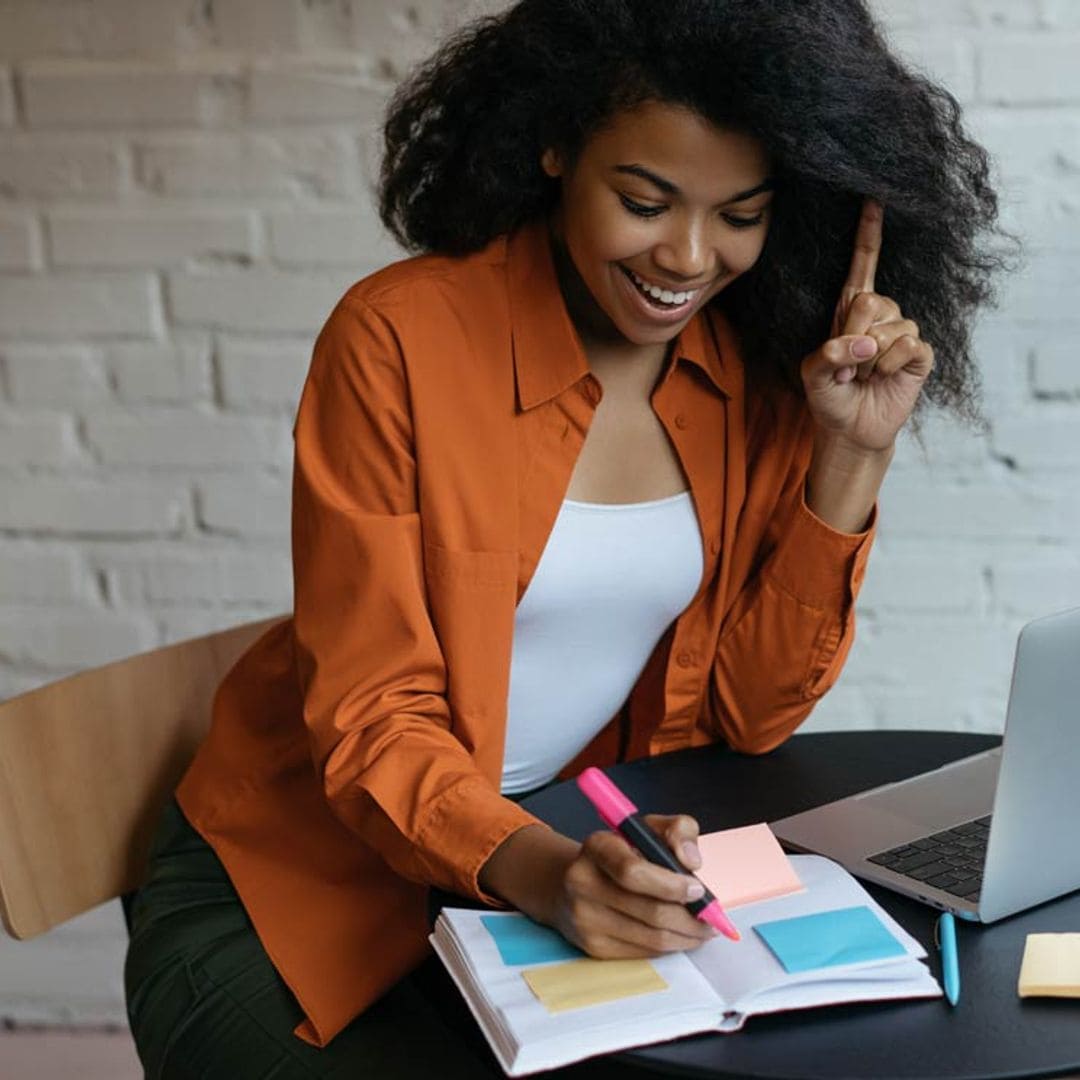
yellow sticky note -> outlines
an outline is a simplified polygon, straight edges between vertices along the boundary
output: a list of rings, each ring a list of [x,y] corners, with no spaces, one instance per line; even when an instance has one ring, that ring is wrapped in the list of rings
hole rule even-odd
[[[540,1001],[552,1014],[667,989],[668,985],[649,961],[644,959],[602,960],[583,958],[553,965],[525,970],[521,974]]]
[[[1048,996],[1080,998],[1080,933],[1041,933],[1027,935],[1019,979],[1018,992],[1020,997],[1037,996]]]
[[[725,908],[731,908],[800,891],[804,888],[791,863],[768,826],[764,823],[724,830],[700,836],[698,844],[704,864],[697,874]]]

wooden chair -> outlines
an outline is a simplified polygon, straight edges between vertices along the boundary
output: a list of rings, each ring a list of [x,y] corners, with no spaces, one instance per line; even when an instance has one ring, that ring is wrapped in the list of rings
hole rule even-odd
[[[156,818],[206,733],[215,687],[242,652],[281,617],[248,624],[163,648],[66,678],[0,704],[0,915],[7,931],[16,938],[27,939],[110,899],[131,893],[142,881]]]

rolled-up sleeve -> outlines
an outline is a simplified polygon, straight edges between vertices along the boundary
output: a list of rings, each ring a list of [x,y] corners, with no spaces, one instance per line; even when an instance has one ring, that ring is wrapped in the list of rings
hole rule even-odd
[[[426,600],[421,519],[417,503],[416,457],[405,364],[392,325],[364,301],[347,296],[332,314],[317,341],[296,422],[292,528],[297,662],[313,759],[331,809],[341,821],[403,877],[486,900],[476,878],[487,858],[512,832],[537,820],[501,795],[454,734],[448,699],[446,666]]]

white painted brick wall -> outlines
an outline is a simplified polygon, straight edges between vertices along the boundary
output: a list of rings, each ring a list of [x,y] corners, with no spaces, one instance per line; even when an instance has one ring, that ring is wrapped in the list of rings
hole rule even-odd
[[[112,198],[130,192],[131,149],[118,139],[74,134],[58,135],[14,130],[0,133],[0,195],[23,201],[30,205],[59,196],[71,196],[91,200]]]
[[[242,131],[233,133],[205,132],[137,137],[133,141],[139,183],[151,193],[196,197],[286,197],[294,201],[335,196],[358,199],[365,195],[361,182],[359,140],[349,132],[332,131],[313,133],[301,130],[289,132]]]
[[[37,218],[29,212],[0,212],[0,271],[33,271],[41,268],[41,247]]]
[[[79,606],[96,598],[90,587],[80,554],[73,546],[60,547],[56,542],[22,540],[0,542],[0,604],[37,605],[44,607],[55,605]]]
[[[378,226],[370,196],[379,112],[399,75],[468,11],[497,8],[504,0],[152,0],[0,0],[0,697],[34,687],[69,670],[288,608],[289,428],[314,333],[346,285],[399,254]],[[983,318],[977,336],[990,430],[978,436],[941,417],[927,419],[924,450],[906,438],[884,491],[880,537],[860,604],[861,632],[842,680],[808,724],[809,730],[874,726],[992,730],[1001,726],[1015,632],[1026,618],[1080,601],[1080,365],[1075,357],[1080,266],[1080,6],[1075,0],[874,0],[899,50],[947,83],[966,107],[971,129],[995,153],[1006,221],[1028,241],[1027,266],[1003,291],[1002,309]],[[0,1019],[86,1023],[123,1022],[120,971],[124,934],[113,904],[27,945],[0,938]]]
[[[119,539],[138,536],[175,535],[189,531],[192,516],[190,511],[191,495],[182,481],[150,480],[100,470],[102,476],[88,477],[73,472],[67,477],[39,474],[4,468],[0,473],[0,531],[13,537],[62,535],[107,537],[114,535]]]
[[[197,483],[196,492],[199,526],[209,532],[244,537],[270,537],[287,538],[289,529],[290,486],[287,477],[279,474],[255,474],[242,476],[207,477]]]
[[[81,275],[56,273],[45,275],[12,275],[5,277],[0,295],[0,326],[5,336],[16,339],[47,338],[69,340],[73,338],[145,337],[157,335],[162,330],[159,283],[153,275],[120,273]]]
[[[1035,346],[1033,372],[1034,387],[1037,399],[1054,397],[1065,400],[1080,397],[1080,364],[1077,360],[1074,342],[1066,338],[1047,341],[1043,344]]]
[[[293,272],[276,269],[231,270],[223,273],[170,273],[167,280],[171,315],[177,325],[203,327],[216,330],[282,334],[316,333],[334,303],[359,272],[360,276],[374,268],[368,264],[330,274],[313,271]]]
[[[51,264],[57,267],[157,267],[183,264],[194,259],[220,259],[246,263],[255,258],[258,233],[255,214],[242,210],[170,210],[166,207],[137,211],[94,208],[58,209],[46,214]],[[2,237],[3,222],[0,218],[0,233]]]
[[[0,66],[0,128],[11,127],[15,121],[15,107],[12,78],[10,70],[5,66]]]
[[[242,117],[245,84],[239,64],[215,59],[205,62],[185,58],[166,65],[156,61],[79,60],[69,59],[24,62],[21,69],[22,104],[27,125],[33,129],[103,127],[194,127],[236,124]]]
[[[370,54],[351,52],[334,52],[321,55],[304,54],[300,61],[276,58],[252,68],[249,85],[250,99],[249,119],[255,124],[288,123],[304,121],[337,122],[353,127],[359,124],[377,126],[387,95],[372,86],[373,70]]]
[[[78,465],[82,454],[76,438],[73,418],[66,415],[42,412],[0,416],[0,459],[7,468],[42,466],[58,468]]]
[[[242,412],[264,410],[284,410],[292,415],[298,402],[310,355],[310,341],[299,338],[293,342],[224,339],[220,341],[217,359],[222,398],[226,407]]]
[[[979,54],[978,85],[981,100],[1006,107],[1073,104],[1080,100],[1080,88],[1075,77],[1075,56],[1080,43],[1080,33],[1056,33],[1049,41],[1044,33],[1012,33],[984,42]]]
[[[306,213],[291,211],[272,212],[268,217],[269,250],[272,258],[286,266],[332,265],[353,267],[373,260],[380,263],[393,260],[394,243],[385,233],[375,213],[357,213],[355,208],[347,206],[341,209],[313,211]]]
[[[199,469],[242,469],[267,463],[282,465],[287,462],[287,426],[277,419],[244,416],[204,415],[176,409],[160,409],[137,414],[114,412],[88,415],[85,420],[87,441],[102,465],[146,469],[194,468]]]
[[[30,666],[55,672],[74,667],[98,666],[118,656],[153,648],[157,631],[149,613],[124,613],[94,610],[80,611],[57,611],[6,605],[0,616],[0,658],[10,664]]]
[[[211,339],[204,335],[180,334],[174,330],[171,341],[159,342],[148,340],[110,345],[106,361],[109,378],[119,401],[129,405],[209,403],[215,395],[211,362]]]

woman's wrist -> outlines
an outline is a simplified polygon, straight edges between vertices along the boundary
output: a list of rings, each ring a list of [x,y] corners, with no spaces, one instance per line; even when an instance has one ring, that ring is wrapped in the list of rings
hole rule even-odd
[[[558,895],[566,869],[579,854],[580,844],[553,830],[541,825],[528,825],[511,834],[491,855],[480,870],[479,881],[484,891],[503,900],[538,921],[547,924],[553,923]]]
[[[892,460],[895,448],[892,443],[886,447],[869,449],[852,444],[841,436],[819,433],[816,437],[807,477],[805,497],[808,509],[817,517],[838,532],[853,534],[861,532],[865,529],[877,499],[881,484]]]

